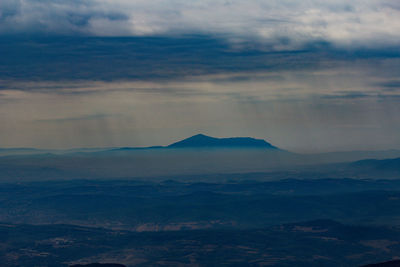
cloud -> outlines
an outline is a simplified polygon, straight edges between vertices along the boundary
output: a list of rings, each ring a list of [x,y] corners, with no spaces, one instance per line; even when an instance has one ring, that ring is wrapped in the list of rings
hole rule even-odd
[[[54,123],[59,123],[70,122],[79,121],[96,120],[100,120],[105,119],[110,117],[121,116],[118,114],[90,114],[88,115],[83,115],[75,117],[70,117],[56,118],[44,119],[34,120],[37,122],[44,122],[49,123],[47,122]]]
[[[21,38],[11,37],[0,37],[0,50],[3,54],[0,58],[0,80],[51,80],[55,81],[66,80],[119,80],[123,79],[138,80],[157,80],[213,73],[251,71],[264,69],[305,68],[318,65],[318,61],[325,59],[326,55],[306,51],[293,53],[285,52],[270,53],[258,50],[249,52],[232,49],[224,40],[201,36],[185,38],[145,37],[116,38],[66,37]]]
[[[377,83],[378,88],[379,87],[381,87],[385,90],[383,91],[388,91],[393,92],[400,91],[400,80],[390,80],[388,81]]]
[[[240,47],[243,41],[251,39],[265,45],[270,49],[279,50],[296,49],[312,42],[325,42],[341,47],[361,47],[394,46],[400,44],[400,8],[398,1],[382,0],[371,1],[359,0],[312,0],[308,1],[280,0],[263,1],[259,0],[210,0],[194,1],[172,0],[116,0],[112,1],[102,0],[74,0],[70,1],[52,0],[3,0],[0,4],[0,34],[36,33],[49,35],[121,36],[160,36],[194,34],[221,36]]]
[[[376,97],[375,95],[359,92],[342,92],[339,94],[330,94],[319,96],[323,99],[344,99],[355,100],[365,98],[369,98]]]
[[[123,13],[110,11],[98,7],[94,1],[73,0],[69,1],[51,0],[5,0],[0,3],[0,31],[4,34],[24,33],[33,34],[39,33],[43,34],[70,35],[96,35],[96,28],[102,28],[102,35],[109,35],[106,31],[116,31],[115,34],[120,35],[128,33],[124,31],[122,22],[128,19]]]
[[[90,81],[141,80],[162,81],[187,77],[223,73],[261,72],[267,71],[272,72],[286,70],[316,70],[339,65],[344,66],[355,63],[373,66],[373,73],[385,71],[385,76],[391,80],[399,74],[398,70],[400,54],[400,49],[361,49],[355,50],[337,49],[327,46],[309,46],[303,50],[289,51],[267,51],[250,47],[255,43],[248,41],[246,49],[235,49],[224,40],[207,36],[173,37],[134,37],[122,38],[112,37],[19,37],[1,36],[0,41],[0,91],[12,87],[5,87],[8,81]],[[247,77],[229,77],[238,81]],[[52,87],[57,90],[63,84]],[[36,88],[25,88],[30,91]]]

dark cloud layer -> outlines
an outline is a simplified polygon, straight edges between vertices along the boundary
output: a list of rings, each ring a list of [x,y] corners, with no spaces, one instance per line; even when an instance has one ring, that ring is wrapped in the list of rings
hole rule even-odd
[[[400,80],[388,80],[390,81],[386,81],[378,83],[377,82],[377,86],[384,88],[385,91],[400,91]]]
[[[151,37],[109,38],[89,37],[43,37],[39,38],[5,37],[0,38],[0,49],[2,53],[0,60],[0,80],[51,80],[55,81],[66,80],[126,80],[175,79],[180,77],[218,73],[256,71],[273,71],[289,69],[315,69],[329,64],[333,61],[353,61],[359,59],[392,58],[400,56],[400,49],[375,50],[371,49],[343,50],[334,49],[327,44],[319,43],[310,44],[301,50],[281,52],[271,52],[261,46],[252,47],[253,43],[249,42],[246,48],[236,48],[224,40],[202,36],[189,36],[181,38]]]

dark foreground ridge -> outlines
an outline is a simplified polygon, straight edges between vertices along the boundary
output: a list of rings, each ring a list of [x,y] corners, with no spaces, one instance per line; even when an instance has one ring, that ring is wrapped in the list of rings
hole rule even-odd
[[[362,266],[360,267],[400,267],[400,260],[392,260],[394,261],[381,262],[383,263],[370,264]]]
[[[264,140],[260,139],[256,139],[248,137],[219,138],[212,137],[201,134],[198,134],[183,140],[179,141],[168,146],[168,148],[188,148],[211,147],[215,147],[236,148],[249,147],[254,148],[258,148],[277,149],[277,147],[273,146],[269,143]]]
[[[103,263],[105,264],[97,263],[93,263],[89,264],[79,264],[69,266],[71,267],[126,267],[125,265],[112,263]]]
[[[284,224],[254,229],[201,229],[190,231],[151,231],[135,232],[69,225],[56,225],[0,224],[0,231],[3,244],[0,248],[0,258],[1,266],[17,266],[21,267],[46,266],[69,267],[65,262],[77,263],[105,259],[110,262],[122,263],[127,266],[285,266],[307,267],[320,266],[328,267],[347,266],[361,266],[375,262],[383,262],[388,259],[392,259],[399,255],[400,248],[397,244],[400,237],[400,228],[385,226],[363,226],[349,225],[330,220],[315,220],[313,221]],[[82,265],[84,267],[123,267],[120,265],[92,265]],[[380,266],[399,266],[397,265],[375,265]]]

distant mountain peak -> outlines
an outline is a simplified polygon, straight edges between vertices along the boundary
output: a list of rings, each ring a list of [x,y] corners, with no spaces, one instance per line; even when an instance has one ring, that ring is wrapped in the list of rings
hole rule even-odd
[[[262,139],[257,139],[249,137],[239,137],[221,138],[217,138],[205,135],[200,133],[180,141],[174,143],[166,147],[169,148],[202,148],[200,147],[209,148],[221,147],[230,148],[255,148],[274,149],[278,149],[277,147],[273,146],[269,143]]]
[[[206,135],[205,135],[201,133],[197,134],[191,137],[211,137]]]

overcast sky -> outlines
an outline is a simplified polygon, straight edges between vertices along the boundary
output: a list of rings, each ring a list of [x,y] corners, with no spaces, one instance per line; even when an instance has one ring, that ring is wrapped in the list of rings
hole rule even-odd
[[[395,0],[309,0],[304,1],[290,0],[271,0],[267,1],[257,0],[151,0],[72,0],[68,1],[56,0],[2,0],[0,4],[0,31],[5,34],[31,33],[36,34],[74,34],[96,36],[137,36],[191,34],[222,35],[234,42],[250,38],[273,44],[273,49],[285,49],[298,47],[305,43],[320,41],[326,41],[342,47],[353,46],[367,47],[385,45],[395,45],[399,43],[400,21],[400,3]]]
[[[0,147],[34,147],[53,148],[163,145],[200,132],[216,136],[250,136],[265,139],[278,147],[301,152],[312,152],[342,150],[400,149],[400,1],[341,0],[279,1],[236,0],[158,1],[117,0],[113,1],[1,0],[0,8]]]

